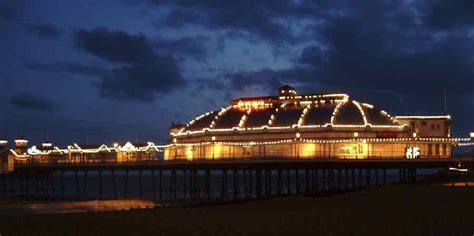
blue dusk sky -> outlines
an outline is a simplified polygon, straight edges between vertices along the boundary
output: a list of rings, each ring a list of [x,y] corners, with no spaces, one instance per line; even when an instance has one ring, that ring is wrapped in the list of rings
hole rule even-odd
[[[474,0],[416,0],[384,1],[324,0],[320,1],[288,0],[173,0],[0,0],[0,136],[11,140],[21,134],[35,143],[48,140],[60,145],[72,143],[109,143],[128,140],[167,143],[170,122],[185,123],[199,114],[226,106],[231,99],[236,97],[274,95],[279,85],[290,84],[302,93],[343,92],[359,100],[370,103],[395,115],[432,115],[443,114],[444,105],[443,90],[447,91],[449,112],[453,116],[454,136],[467,136],[474,127]]]

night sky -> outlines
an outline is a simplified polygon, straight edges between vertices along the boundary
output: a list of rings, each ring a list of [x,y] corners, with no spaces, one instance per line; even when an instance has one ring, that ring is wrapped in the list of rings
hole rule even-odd
[[[370,103],[395,115],[428,115],[443,114],[444,105],[443,90],[447,90],[449,111],[453,118],[455,136],[464,137],[474,129],[474,0],[358,1],[351,0],[295,1],[275,0],[260,1],[246,0],[169,0],[41,0],[0,0],[0,135],[11,140],[21,134],[36,144],[48,139],[56,144],[63,145],[73,143],[109,143],[125,140],[167,142],[169,127],[172,121],[184,123],[204,112],[226,106],[230,99],[245,96],[275,95],[279,85],[290,84],[300,92],[344,92],[359,100]]]

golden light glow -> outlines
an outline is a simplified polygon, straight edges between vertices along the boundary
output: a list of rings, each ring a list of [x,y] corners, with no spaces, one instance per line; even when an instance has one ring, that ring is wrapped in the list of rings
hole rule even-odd
[[[237,104],[237,108],[239,108],[241,110],[262,110],[271,107],[272,105],[271,103],[267,103],[263,100],[253,100],[249,101],[238,101]]]
[[[368,157],[368,144],[364,142],[360,143],[355,143],[345,144],[339,147],[339,156],[343,158],[345,158],[364,159]]]
[[[329,144],[350,143],[358,142],[367,143],[381,143],[414,142],[416,141],[421,142],[441,142],[450,143],[454,145],[459,145],[459,142],[466,142],[470,141],[470,138],[365,138],[361,140],[356,138],[350,139],[319,139],[303,139],[298,139],[298,142],[311,143]],[[258,141],[242,142],[212,142],[216,144],[238,146],[246,146],[265,145],[274,144],[289,143],[297,141],[296,139],[285,139],[281,140],[256,142]],[[203,146],[211,144],[211,142],[200,142],[198,143],[180,143],[165,145],[161,147],[184,146]]]
[[[191,161],[193,160],[193,147],[190,146],[186,148],[186,155],[185,153],[186,157],[186,160]]]
[[[222,156],[222,148],[223,148],[221,144],[216,144],[212,146],[212,158],[215,159],[220,159]]]
[[[317,153],[317,148],[316,144],[312,143],[304,143],[299,145],[299,156],[304,158],[305,157],[314,157]]]

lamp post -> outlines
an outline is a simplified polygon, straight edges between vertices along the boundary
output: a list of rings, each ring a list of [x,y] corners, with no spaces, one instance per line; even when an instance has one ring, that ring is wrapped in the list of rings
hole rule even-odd
[[[213,150],[212,153],[212,160],[216,159],[215,158],[215,143],[216,137],[214,136],[211,137],[212,142],[211,142]]]

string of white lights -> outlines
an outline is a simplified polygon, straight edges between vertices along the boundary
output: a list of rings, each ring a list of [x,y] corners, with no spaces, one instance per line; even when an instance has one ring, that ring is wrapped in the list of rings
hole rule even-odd
[[[383,142],[385,143],[396,142],[443,142],[450,143],[454,145],[458,145],[462,142],[470,140],[469,138],[368,138],[336,139],[330,140],[295,138],[293,139],[288,139],[267,141],[263,141],[257,142],[258,141],[240,142],[212,142],[208,141],[196,143],[177,143],[166,145],[163,147],[182,146],[200,146],[212,144],[229,145],[242,146],[265,145],[296,142],[299,143],[313,143],[324,144],[347,143],[372,143]]]
[[[354,100],[351,102],[357,107],[363,118],[364,124],[364,125],[368,125],[369,124],[367,120],[367,118],[365,112],[359,102],[358,102]]]

